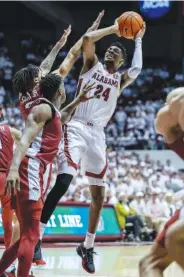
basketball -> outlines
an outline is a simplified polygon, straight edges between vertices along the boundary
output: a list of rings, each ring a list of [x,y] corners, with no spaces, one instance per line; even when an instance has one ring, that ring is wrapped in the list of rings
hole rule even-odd
[[[119,29],[121,36],[127,39],[134,39],[134,38],[139,31],[143,26],[143,19],[138,13],[131,11],[123,13],[119,18],[118,16],[117,22],[119,26]]]

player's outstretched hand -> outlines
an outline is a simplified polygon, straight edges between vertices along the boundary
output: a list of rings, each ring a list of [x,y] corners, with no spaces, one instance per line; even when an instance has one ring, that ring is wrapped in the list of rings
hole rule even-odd
[[[143,22],[143,26],[141,30],[136,34],[135,39],[138,38],[143,38],[144,35],[146,30],[146,24],[147,23]]]
[[[15,195],[17,191],[20,191],[20,182],[18,170],[14,169],[10,169],[8,176],[6,180],[5,191],[5,195],[11,194],[9,195]]]
[[[97,97],[94,95],[91,96],[87,95],[89,91],[95,88],[96,87],[95,82],[91,84],[90,85],[90,81],[88,81],[84,86],[81,92],[79,93],[78,97],[80,102],[85,102],[91,99]]]
[[[69,26],[65,31],[64,29],[64,33],[58,42],[58,43],[61,49],[63,46],[64,46],[67,40],[67,39],[71,32],[71,25],[69,25]]]
[[[104,11],[100,12],[97,18],[93,23],[91,27],[88,29],[86,33],[97,30],[99,26],[104,15],[105,11],[103,10]]]

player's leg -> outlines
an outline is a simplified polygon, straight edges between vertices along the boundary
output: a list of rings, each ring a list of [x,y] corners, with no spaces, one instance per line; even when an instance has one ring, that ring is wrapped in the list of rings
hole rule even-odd
[[[43,235],[46,226],[49,220],[59,201],[66,192],[72,180],[73,176],[75,176],[77,171],[80,160],[85,150],[85,143],[83,139],[80,135],[81,131],[82,132],[81,128],[81,124],[79,122],[79,126],[75,127],[75,123],[65,127],[64,136],[64,145],[60,145],[59,153],[58,153],[57,157],[58,175],[54,186],[49,193],[45,201],[41,217],[41,235]]]
[[[91,201],[89,212],[89,219],[88,228],[85,239],[84,243],[77,247],[77,253],[81,256],[83,268],[89,273],[95,273],[95,268],[93,260],[93,256],[94,252],[93,250],[96,233],[100,217],[100,214],[103,206],[105,195],[105,186],[104,179],[107,167],[106,156],[106,147],[104,137],[104,133],[102,132],[96,134],[95,130],[93,130],[93,137],[95,141],[89,145],[94,145],[89,148],[86,156],[83,160],[83,170],[88,177],[90,185]]]
[[[73,178],[76,174],[79,162],[86,148],[85,143],[82,136],[80,136],[80,133],[83,133],[82,127],[80,122],[76,127],[75,123],[65,127],[64,136],[64,145],[60,145],[59,150],[57,157],[58,175],[54,186],[49,193],[46,198],[42,212],[40,226],[40,239],[35,249],[35,253],[41,253],[41,241],[46,227],[48,222],[58,203],[66,192]]]
[[[176,221],[171,227],[170,227],[166,233],[165,243],[166,247],[167,250],[172,259],[175,261],[184,269],[184,261],[183,257],[184,249],[184,219]]]
[[[11,207],[11,200],[10,196],[3,196],[1,197],[2,215],[2,223],[4,231],[4,237],[5,247],[8,248],[10,244],[12,236],[13,226],[12,227],[13,215],[14,211]]]
[[[155,242],[148,255],[147,255],[143,258],[141,260],[139,264],[139,276],[142,277],[163,277],[164,270],[173,262],[172,258],[169,256],[167,250],[159,244],[160,243]]]
[[[45,199],[47,192],[48,189],[50,185],[52,173],[52,163],[48,165],[44,173],[43,178],[43,199]],[[45,265],[46,263],[43,259],[42,255],[41,246],[41,239],[39,239],[39,240],[35,247],[33,259],[33,264],[40,265]],[[41,234],[44,232],[43,229],[41,222],[40,224],[40,237],[42,238],[43,235]]]
[[[43,265],[46,263],[45,262],[42,257],[41,244],[44,233],[48,222],[58,203],[62,197],[66,192],[73,178],[73,176],[69,174],[64,173],[58,175],[54,186],[51,190],[47,196],[42,212],[40,224],[40,237],[38,242],[35,248],[33,260],[33,263],[37,265]]]
[[[12,235],[12,231],[13,227],[12,228],[13,211],[11,208],[11,204],[10,197],[8,196],[4,196],[4,191],[6,179],[6,174],[1,172],[0,173],[0,195],[2,210],[2,223],[4,231],[4,237],[5,247],[7,248],[10,244],[11,239]]]
[[[165,269],[169,266],[170,263],[174,261],[174,260],[169,254],[166,248],[166,238],[167,230],[172,227],[173,224],[178,221],[180,215],[180,211],[178,210],[167,222],[162,230],[157,237],[153,246],[148,255],[142,259],[141,260],[139,264],[139,267],[140,277],[163,277],[163,273]]]
[[[18,258],[19,260],[17,277],[26,276],[28,275],[30,271],[34,253],[35,246],[39,239],[40,230],[39,228],[41,213],[43,207],[43,203],[41,199],[37,201],[27,201],[20,204],[20,211],[21,223],[20,232],[21,230],[20,239],[20,243],[18,251]],[[29,213],[29,217],[25,215]]]
[[[91,203],[89,209],[88,229],[86,235],[84,243],[80,244],[77,248],[77,252],[78,254],[82,259],[82,265],[85,270],[89,273],[94,273],[95,271],[95,267],[93,259],[94,251],[94,243],[97,229],[100,217],[100,214],[103,206],[105,194],[105,186],[91,185],[90,187],[91,199]]]
[[[17,257],[19,260],[18,272],[17,277],[28,276],[31,267],[33,256],[35,246],[39,238],[39,224],[41,213],[42,207],[43,205],[41,200],[37,201],[31,201],[29,200],[24,202],[20,202],[19,205],[20,235],[20,239],[12,245],[4,252],[2,257],[0,261],[0,277],[8,267],[14,262]]]
[[[18,239],[19,241],[20,235],[20,228],[18,220],[17,219],[13,228],[12,238],[10,244],[11,245],[13,245]],[[16,264],[15,262],[13,263],[6,269],[6,273],[8,273],[8,276],[11,277],[15,277],[16,275]]]
[[[12,237],[11,240],[10,245],[14,244],[20,237],[20,227],[19,222],[16,215],[14,213],[13,218],[14,227],[13,225]]]
[[[10,196],[5,196],[3,195],[1,198],[2,216],[2,223],[4,231],[4,238],[5,248],[7,249],[11,243],[12,236],[13,232],[13,227],[12,225],[13,221],[13,217],[14,211],[11,206],[11,200]],[[1,195],[4,194],[4,186],[6,181],[6,174],[2,173],[0,175],[0,184],[1,190],[0,188],[1,194]],[[11,277],[15,276],[15,272],[16,268],[14,263],[10,265],[10,266],[7,270],[7,271]]]

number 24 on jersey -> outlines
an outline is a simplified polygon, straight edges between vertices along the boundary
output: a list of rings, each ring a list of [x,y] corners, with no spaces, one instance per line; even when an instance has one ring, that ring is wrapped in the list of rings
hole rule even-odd
[[[108,88],[104,89],[103,85],[99,84],[98,84],[96,88],[96,92],[95,90],[94,95],[95,95],[97,99],[103,98],[105,102],[106,101],[107,102],[109,98],[110,94],[110,90],[112,89]],[[81,88],[82,83],[83,79],[80,79],[78,85],[77,90],[77,94],[78,94]]]

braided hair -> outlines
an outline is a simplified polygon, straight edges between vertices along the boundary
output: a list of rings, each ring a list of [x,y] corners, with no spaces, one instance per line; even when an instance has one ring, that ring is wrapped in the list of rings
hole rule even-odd
[[[20,92],[24,94],[25,93],[29,90],[33,88],[35,84],[34,83],[34,79],[38,76],[39,70],[39,69],[37,66],[30,64],[29,65],[16,72],[15,76],[14,76],[12,81],[13,83],[13,88],[16,93],[20,93]]]

